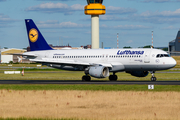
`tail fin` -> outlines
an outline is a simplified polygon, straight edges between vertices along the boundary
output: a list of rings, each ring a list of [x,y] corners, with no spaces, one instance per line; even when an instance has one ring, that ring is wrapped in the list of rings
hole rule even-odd
[[[48,45],[46,41],[40,32],[35,24],[32,19],[25,19],[26,26],[28,38],[29,39],[29,43],[31,51],[44,50],[52,50],[52,48]]]

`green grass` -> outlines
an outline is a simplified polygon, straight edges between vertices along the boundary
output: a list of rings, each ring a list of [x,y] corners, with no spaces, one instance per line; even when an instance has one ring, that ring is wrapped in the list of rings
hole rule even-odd
[[[9,85],[3,84],[5,85],[0,85],[0,90],[4,89],[9,90],[82,90],[99,91],[154,91],[152,92],[157,91],[175,91],[180,92],[180,86],[178,85],[154,85],[154,90],[150,90],[148,89],[148,85],[56,85],[52,84],[46,85],[14,85]]]
[[[26,71],[25,69],[25,73],[23,77],[21,74],[4,74],[2,71],[0,74],[0,80],[81,80],[81,79],[84,74],[84,72],[82,71]],[[155,73],[156,78],[157,76],[157,81],[167,81],[172,80],[179,81],[180,79],[180,74],[178,73]],[[150,73],[147,77],[140,77],[142,78],[131,76],[133,75],[128,74],[124,72],[120,73],[117,73],[118,79],[118,80],[125,81],[134,80],[138,80],[143,81],[141,80],[150,81],[151,75]],[[92,80],[108,80],[108,77],[103,79],[100,79],[91,77]]]

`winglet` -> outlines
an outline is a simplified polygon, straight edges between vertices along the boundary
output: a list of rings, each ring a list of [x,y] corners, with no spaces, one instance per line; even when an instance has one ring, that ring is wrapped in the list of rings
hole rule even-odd
[[[29,43],[31,51],[44,50],[52,50],[52,48],[48,45],[46,41],[40,32],[35,24],[32,19],[25,19],[25,21],[27,32],[28,37],[29,41]]]

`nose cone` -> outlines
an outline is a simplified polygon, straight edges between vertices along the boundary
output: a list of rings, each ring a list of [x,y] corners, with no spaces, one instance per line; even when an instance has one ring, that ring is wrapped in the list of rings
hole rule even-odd
[[[177,63],[175,59],[173,58],[172,57],[169,61],[169,67],[171,68],[175,67]]]
[[[175,67],[177,63],[175,59],[172,58],[171,62],[170,63],[172,67],[171,68]]]

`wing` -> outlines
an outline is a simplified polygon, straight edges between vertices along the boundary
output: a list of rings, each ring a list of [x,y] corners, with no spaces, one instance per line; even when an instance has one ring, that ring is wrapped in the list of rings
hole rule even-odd
[[[30,59],[30,61],[41,63],[53,64],[64,65],[81,65],[86,66],[91,64],[83,62],[72,60],[65,60],[67,59],[59,60],[54,60],[43,58],[41,59]]]
[[[107,67],[111,67],[113,66],[109,63],[93,63],[87,62],[76,60],[62,59],[56,60],[45,58],[41,58],[43,59],[30,59],[30,61],[41,63],[52,64],[62,65],[73,66],[78,66],[76,65],[83,66],[90,66],[101,65]]]

